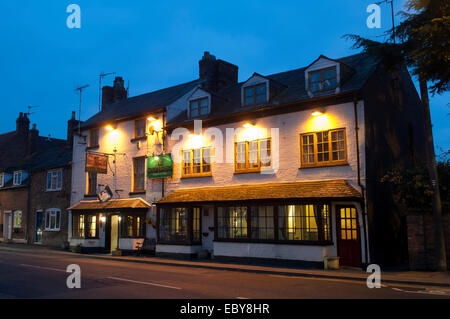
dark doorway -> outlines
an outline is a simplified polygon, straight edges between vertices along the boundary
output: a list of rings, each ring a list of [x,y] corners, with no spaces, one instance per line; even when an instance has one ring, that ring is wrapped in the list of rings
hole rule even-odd
[[[43,225],[43,212],[41,211],[37,211],[35,217],[35,243],[42,243]]]

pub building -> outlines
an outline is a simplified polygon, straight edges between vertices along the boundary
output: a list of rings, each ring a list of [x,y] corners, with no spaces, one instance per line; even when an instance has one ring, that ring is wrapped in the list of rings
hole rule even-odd
[[[375,57],[359,54],[337,59],[321,56],[306,67],[270,75],[254,74],[242,82],[238,82],[238,67],[206,52],[199,62],[199,79],[169,88],[131,98],[125,97],[105,104],[103,110],[82,125],[82,135],[101,141],[95,151],[108,157],[108,174],[98,174],[95,184],[84,165],[89,146],[74,147],[74,177],[79,183],[72,195],[72,216],[87,214],[96,210],[106,221],[103,226],[93,228],[92,221],[84,224],[84,233],[98,237],[97,247],[108,246],[112,223],[108,219],[120,212],[118,224],[122,225],[126,213],[135,203],[129,202],[139,197],[146,217],[141,236],[155,241],[155,255],[165,257],[211,258],[227,260],[280,261],[321,267],[327,259],[338,257],[340,265],[360,267],[372,263],[391,265],[403,263],[405,231],[389,190],[380,181],[389,168],[424,158],[424,131],[419,98],[406,68],[401,65],[395,73],[388,73]],[[111,186],[113,198],[104,202],[92,200],[83,204],[81,198],[85,188],[94,184],[98,187]],[[133,192],[136,180],[144,179],[142,192]],[[121,240],[123,232],[119,232],[119,249],[135,249]],[[133,226],[118,226],[122,229],[140,228],[135,221]],[[141,164],[135,159],[143,157]],[[122,201],[123,207],[115,207]]]

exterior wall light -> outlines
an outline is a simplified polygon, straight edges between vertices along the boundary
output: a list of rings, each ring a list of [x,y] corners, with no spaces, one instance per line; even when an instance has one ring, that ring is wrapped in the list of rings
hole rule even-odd
[[[246,123],[242,126],[245,128],[250,128],[254,126],[254,124],[249,122]]]
[[[111,132],[112,131],[116,130],[116,126],[114,125],[107,125],[106,128],[106,130]]]
[[[163,129],[163,125],[162,121],[153,117],[148,117],[147,119],[150,123],[149,127],[149,131],[150,135],[153,135],[155,131],[156,133],[161,132]]]
[[[105,216],[101,216],[103,217],[100,217],[100,221],[103,223],[107,222],[106,221],[106,217]]]
[[[315,117],[323,115],[325,113],[322,111],[313,111],[311,115]]]

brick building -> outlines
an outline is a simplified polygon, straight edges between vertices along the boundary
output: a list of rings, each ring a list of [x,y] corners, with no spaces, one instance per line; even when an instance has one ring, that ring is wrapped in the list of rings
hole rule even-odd
[[[65,212],[70,200],[71,170],[73,129],[78,123],[75,119],[74,112],[68,123],[68,140],[63,140],[40,136],[35,124],[29,129],[29,120],[26,114],[20,113],[17,123],[16,131],[0,135],[0,146],[1,154],[10,154],[0,165],[0,220],[1,226],[0,240],[25,243],[33,243],[60,247],[67,238],[67,216]]]

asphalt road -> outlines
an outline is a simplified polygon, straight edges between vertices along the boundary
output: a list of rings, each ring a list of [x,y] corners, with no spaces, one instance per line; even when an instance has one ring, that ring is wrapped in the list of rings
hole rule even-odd
[[[158,265],[94,259],[79,255],[72,256],[30,251],[8,251],[0,248],[0,298],[154,298],[209,299],[224,298],[228,299],[299,298],[450,298],[450,288],[385,285],[378,289],[369,289],[364,282],[330,279],[296,277],[185,267]],[[65,271],[69,264],[78,264],[81,269],[81,289],[69,289],[65,283],[70,274]]]

